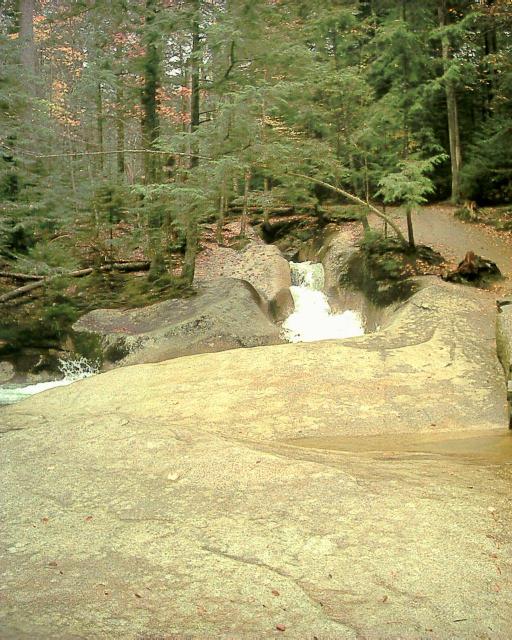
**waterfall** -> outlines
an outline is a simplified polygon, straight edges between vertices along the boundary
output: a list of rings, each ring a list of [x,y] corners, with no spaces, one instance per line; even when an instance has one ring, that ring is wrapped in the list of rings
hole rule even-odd
[[[324,283],[324,272],[322,264],[309,262],[297,263],[290,263],[292,282],[291,291],[295,306],[295,310],[285,321],[282,326],[282,335],[288,342],[310,342],[329,339],[338,339],[364,335],[363,320],[358,312],[349,310],[336,314],[332,313],[328,300],[322,290]]]
[[[8,384],[0,386],[0,406],[15,403],[30,396],[56,387],[65,386],[98,373],[100,364],[88,361],[85,357],[79,357],[75,359],[59,359],[59,370],[64,376],[62,379],[28,385],[20,385]]]

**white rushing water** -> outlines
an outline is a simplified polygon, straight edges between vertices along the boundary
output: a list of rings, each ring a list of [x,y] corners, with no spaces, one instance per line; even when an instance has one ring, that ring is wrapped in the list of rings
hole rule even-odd
[[[15,403],[28,397],[55,387],[65,386],[82,379],[92,376],[98,372],[98,365],[89,361],[85,357],[81,357],[71,360],[60,359],[59,363],[59,369],[64,376],[62,379],[39,383],[28,385],[11,385],[7,384],[0,387],[0,406]]]
[[[290,342],[310,342],[328,339],[338,339],[364,335],[364,330],[361,316],[357,311],[349,310],[337,314],[332,313],[328,300],[322,290],[324,283],[324,274],[323,265],[319,263],[304,262],[302,263],[290,263],[292,276],[292,284],[291,291],[295,305],[295,310],[285,321],[282,326],[283,337]]]

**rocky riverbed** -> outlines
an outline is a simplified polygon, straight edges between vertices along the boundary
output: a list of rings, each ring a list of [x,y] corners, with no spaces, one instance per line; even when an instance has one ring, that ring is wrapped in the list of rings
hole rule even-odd
[[[192,356],[155,364],[124,367],[0,410],[2,430],[3,542],[0,628],[5,639],[126,638],[132,640],[163,638],[384,638],[507,638],[512,624],[511,472],[503,374],[495,355],[493,294],[430,280],[374,334],[343,341],[281,345]]]

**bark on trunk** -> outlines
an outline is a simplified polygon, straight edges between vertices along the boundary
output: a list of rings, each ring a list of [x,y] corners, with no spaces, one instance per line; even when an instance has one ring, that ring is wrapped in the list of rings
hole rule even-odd
[[[116,128],[117,172],[119,177],[123,179],[125,172],[125,155],[124,151],[125,145],[124,95],[123,74],[123,53],[122,48],[119,44],[116,48],[116,61],[118,68],[116,75],[116,114],[115,112]]]
[[[119,83],[117,89],[117,103],[116,124],[117,162],[117,170],[120,177],[125,175],[125,155],[124,151],[125,143],[125,126],[123,109],[122,105],[124,96],[124,92],[120,80],[118,80]]]
[[[200,25],[199,20],[200,0],[191,0],[191,7],[193,12],[192,19],[192,44],[190,65],[191,67],[191,92],[190,115],[190,130],[192,134],[198,129],[200,120]],[[191,168],[197,166],[199,162],[197,143],[192,140],[190,164]]]
[[[460,173],[462,162],[458,113],[458,107],[455,87],[453,81],[447,78],[445,81],[445,89],[447,105],[449,138],[452,178],[451,198],[454,203],[460,203]],[[449,40],[447,35],[443,35],[441,39],[443,64],[446,74],[451,56],[450,53]],[[447,23],[447,0],[441,0],[438,8],[439,22],[441,27],[445,27]]]
[[[196,221],[192,214],[189,214],[186,227],[186,246],[184,259],[181,276],[187,284],[191,285],[194,279],[195,271],[195,262],[198,250],[198,226]]]
[[[224,178],[222,185],[219,204],[219,211],[216,228],[216,240],[219,245],[223,243],[224,240],[223,235],[223,228],[225,219],[225,215],[227,208],[226,186],[226,182]]]
[[[145,43],[144,84],[141,95],[141,101],[143,114],[141,123],[144,148],[154,151],[159,135],[158,98],[157,94],[160,83],[160,59],[158,35],[154,27],[155,18],[158,12],[158,0],[146,0],[145,6],[146,10],[144,39]],[[158,154],[150,153],[144,155],[144,171],[146,184],[151,184],[156,182],[158,178],[160,158]]]
[[[20,20],[19,33],[21,48],[21,52],[20,56],[22,65],[27,75],[25,79],[28,86],[33,87],[36,74],[36,53],[33,24],[34,24],[34,0],[20,0]]]
[[[263,215],[264,223],[268,224],[269,220],[270,212],[271,208],[269,203],[270,191],[270,181],[268,177],[264,177],[264,204]]]
[[[190,133],[193,134],[199,126],[200,112],[200,14],[201,4],[200,0],[189,0],[191,11],[191,50],[190,63],[191,85],[190,110]],[[195,211],[189,211],[186,223],[186,246],[182,273],[182,277],[188,285],[192,284],[195,273],[195,262],[198,250],[198,225]],[[190,168],[192,169],[198,166],[199,160],[197,141],[192,140],[190,150]]]
[[[97,85],[96,108],[97,130],[98,148],[99,152],[98,156],[98,167],[101,174],[104,170],[104,123],[103,102],[102,89],[101,82]]]
[[[408,235],[408,239],[409,247],[413,250],[417,249],[416,248],[413,229],[412,216],[412,208],[409,206],[407,206],[406,211],[406,215]]]
[[[251,173],[247,171],[244,177],[244,191],[243,206],[241,218],[240,236],[244,237],[246,236],[248,219],[248,201],[250,185]]]

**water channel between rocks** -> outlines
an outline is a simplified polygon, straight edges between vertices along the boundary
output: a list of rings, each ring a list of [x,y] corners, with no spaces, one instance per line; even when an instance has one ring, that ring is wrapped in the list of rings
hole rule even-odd
[[[309,262],[295,263],[290,263],[292,283],[291,291],[295,306],[295,310],[282,324],[283,337],[290,342],[310,342],[331,339],[339,339],[360,336],[365,333],[361,314],[357,311],[348,309],[340,313],[332,312],[328,299],[323,291],[324,283],[324,269],[322,264]]]
[[[512,432],[503,430],[486,430],[469,433],[456,432],[389,434],[366,436],[334,436],[295,438],[283,441],[283,444],[290,445],[295,448],[311,450],[334,454],[354,454],[366,456],[377,456],[384,459],[397,459],[434,457],[451,458],[467,462],[497,464],[510,464],[512,460]]]
[[[309,342],[328,339],[337,339],[363,335],[364,331],[362,318],[358,311],[349,310],[338,313],[332,313],[327,297],[322,290],[324,285],[324,271],[321,263],[302,262],[304,263],[290,263],[292,282],[291,290],[295,305],[295,310],[283,324],[282,331],[284,339],[290,342]],[[58,386],[64,386],[98,372],[83,358],[74,361],[61,362],[61,370],[64,375],[63,379],[28,385],[0,385],[0,406],[18,402],[30,396]]]

